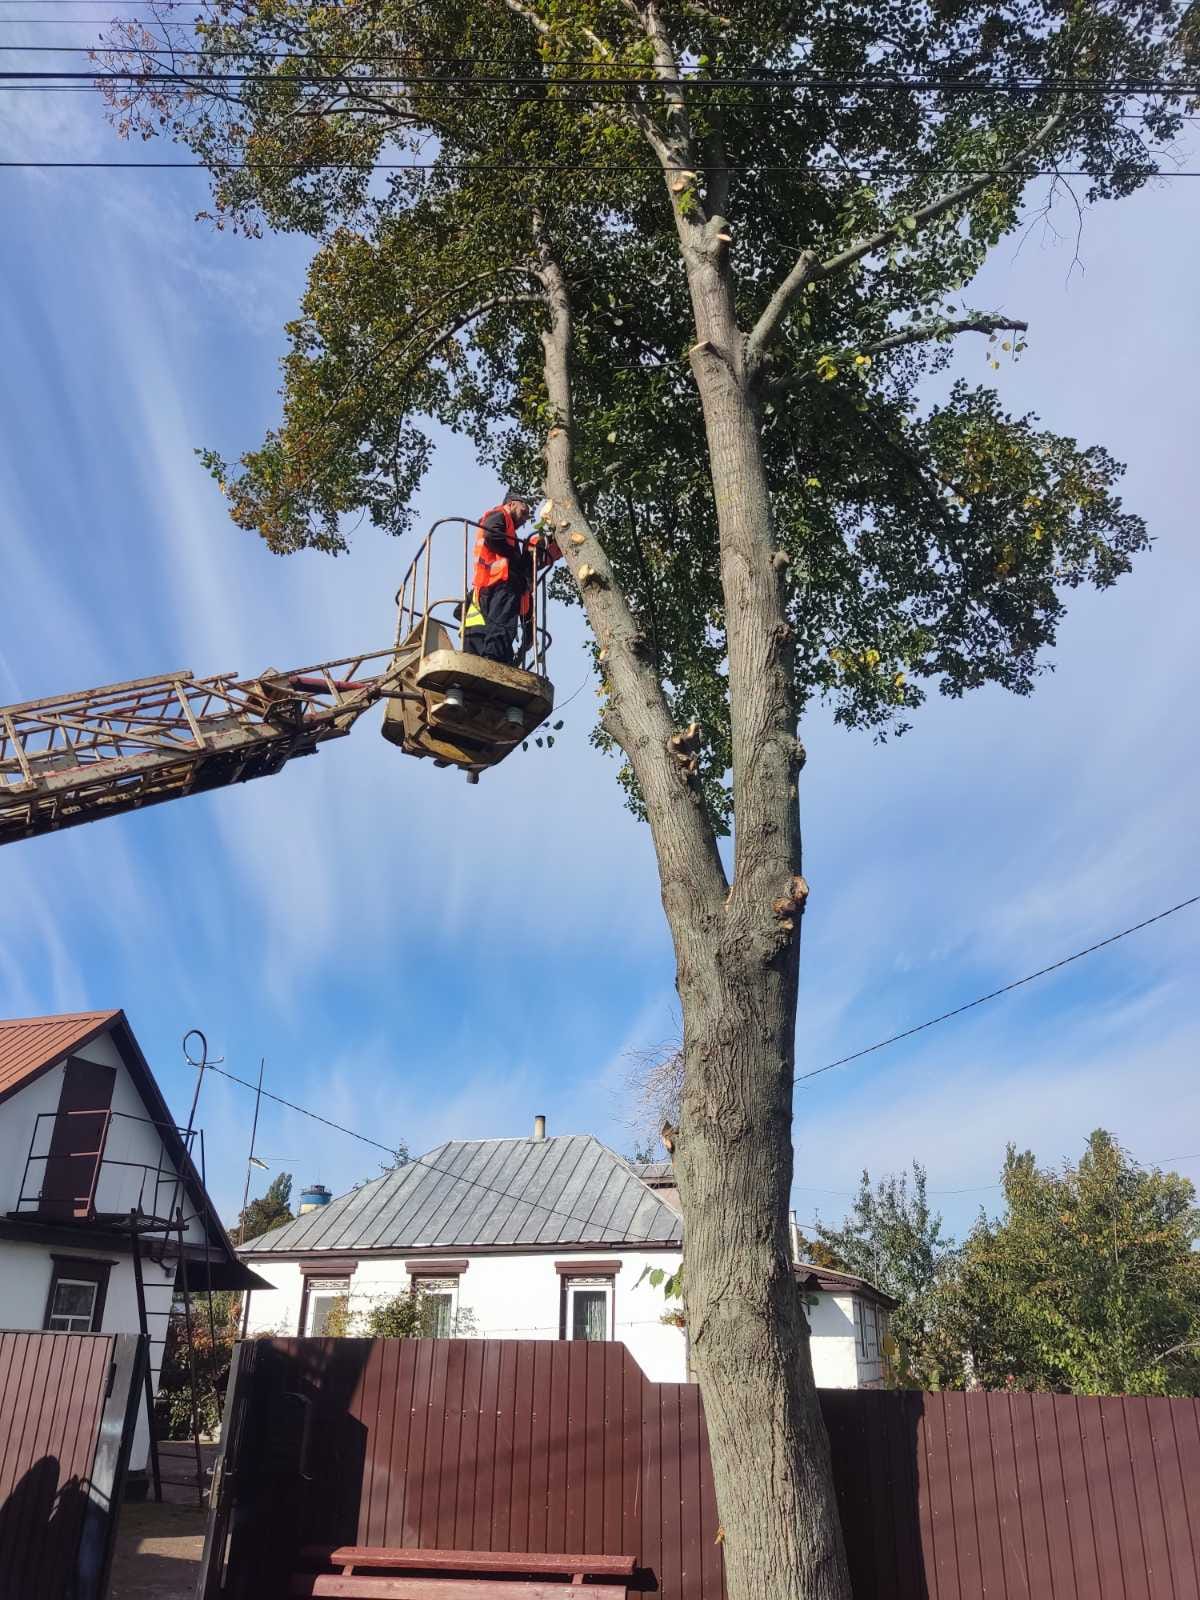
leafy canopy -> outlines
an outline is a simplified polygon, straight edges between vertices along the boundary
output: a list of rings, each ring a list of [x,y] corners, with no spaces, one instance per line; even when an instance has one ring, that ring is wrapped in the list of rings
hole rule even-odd
[[[818,1224],[812,1254],[804,1248],[809,1242],[802,1239],[801,1250],[818,1265],[826,1265],[860,1275],[899,1302],[890,1322],[898,1353],[898,1373],[918,1387],[938,1387],[940,1372],[930,1336],[936,1317],[936,1295],[939,1279],[954,1247],[942,1232],[942,1217],[928,1206],[926,1168],[913,1161],[911,1189],[908,1174],[889,1174],[873,1185],[865,1170],[850,1211],[838,1228]]]
[[[1094,1394],[1200,1394],[1200,1216],[1192,1184],[1178,1174],[1141,1169],[1105,1130],[1096,1130],[1077,1166],[1066,1166],[1059,1172],[1037,1168],[1033,1156],[1010,1147],[1002,1176],[1007,1213],[1000,1221],[981,1216],[962,1248],[943,1306],[943,1329],[947,1345],[969,1353],[974,1378],[986,1388],[1010,1387]]]
[[[250,1201],[241,1214],[236,1232],[238,1244],[243,1244],[287,1222],[294,1220],[290,1205],[293,1179],[291,1174],[280,1173],[272,1181],[263,1195]]]
[[[1121,509],[1113,457],[1006,409],[992,388],[959,380],[933,404],[925,380],[945,368],[955,336],[975,338],[988,375],[1019,359],[1026,343],[1019,320],[971,305],[966,292],[989,251],[1021,226],[1026,194],[1043,204],[1078,171],[1078,203],[1125,196],[1147,180],[1187,101],[1176,0],[1013,0],[825,0],[800,12],[789,0],[748,0],[725,15],[692,0],[382,0],[208,0],[195,23],[194,53],[172,58],[181,81],[110,86],[122,131],[180,138],[212,169],[216,225],[303,232],[317,245],[283,368],[281,423],[234,465],[205,454],[237,521],[278,551],[343,549],[362,516],[392,535],[410,529],[413,494],[432,458],[431,421],[464,432],[499,476],[534,479],[549,415],[542,376],[545,259],[565,272],[574,313],[575,454],[583,501],[649,641],[679,720],[704,724],[707,794],[720,817],[729,749],[723,613],[710,470],[697,398],[686,357],[696,333],[668,186],[646,132],[662,144],[684,215],[725,230],[740,323],[747,336],[803,252],[828,265],[780,320],[753,389],[795,635],[796,707],[824,698],[845,725],[900,730],[931,684],[950,696],[990,681],[1025,694],[1043,666],[1072,587],[1111,585],[1148,541],[1141,519]],[[108,65],[164,67],[153,28],[119,28]],[[658,24],[668,83],[646,32]],[[1168,91],[1130,96],[1133,83],[1171,83]],[[880,242],[843,267],[840,257],[872,237]]]

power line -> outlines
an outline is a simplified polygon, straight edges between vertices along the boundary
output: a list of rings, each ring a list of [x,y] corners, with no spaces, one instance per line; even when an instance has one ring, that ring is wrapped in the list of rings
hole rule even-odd
[[[793,1082],[803,1082],[859,1059],[939,1024],[1066,966],[1200,902],[1200,895],[1195,895],[1108,937],[992,991],[869,1046],[842,1057],[819,1068],[796,1075]]]
[[[837,78],[820,76],[784,75],[766,78],[677,75],[669,78],[624,76],[468,75],[416,73],[365,74],[349,80],[367,87],[493,87],[502,89],[579,87],[588,89],[618,87],[660,90],[676,88],[777,90],[839,93],[912,91],[957,94],[1023,93],[1028,94],[1195,94],[1195,83],[1163,78],[965,80],[934,76]],[[296,86],[346,83],[348,72],[283,74],[257,71],[230,73],[127,70],[112,68],[94,72],[81,71],[3,72],[0,77],[69,78],[145,83],[185,83],[197,86],[257,82]],[[160,55],[185,54],[202,58],[238,56],[252,52],[188,50],[170,46],[101,44],[82,47],[20,44],[6,47],[11,51],[122,54],[151,58]],[[347,64],[351,72],[358,61],[402,59],[404,52],[358,56]],[[290,63],[307,59],[304,52],[270,52],[263,57]]]
[[[527,1196],[501,1189],[477,1179],[467,1177],[437,1166],[421,1158],[409,1157],[403,1165],[422,1167],[452,1180],[528,1206],[535,1210],[567,1220],[589,1229],[600,1228],[601,1232],[623,1240],[629,1240],[628,1232],[531,1200]],[[209,1062],[206,1069],[328,1127],[399,1159],[400,1153],[393,1148],[288,1100]],[[652,1236],[648,1234],[630,1243],[652,1243]]]
[[[376,162],[360,167],[348,162],[197,161],[33,160],[0,160],[0,169],[127,170],[211,170],[218,174],[236,170],[316,172],[335,171],[388,172],[450,172],[512,174],[516,180],[528,173],[629,175],[639,173],[683,172],[700,175],[712,170],[704,166],[688,167],[657,163],[609,165],[582,163],[523,163],[516,167],[512,162]],[[735,174],[747,173],[756,177],[792,175],[797,177],[858,175],[870,178],[887,177],[915,180],[933,177],[1062,178],[1090,179],[1140,173],[1133,161],[1123,166],[1094,169],[937,167],[915,170],[885,165],[870,167],[859,164],[762,164],[732,163],[722,170]],[[1149,180],[1200,178],[1200,169],[1157,169],[1144,174]]]

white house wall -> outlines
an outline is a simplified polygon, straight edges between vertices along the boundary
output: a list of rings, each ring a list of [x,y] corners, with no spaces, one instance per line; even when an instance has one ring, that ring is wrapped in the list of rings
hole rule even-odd
[[[447,1257],[469,1261],[459,1280],[459,1311],[473,1314],[462,1320],[466,1334],[488,1338],[558,1339],[560,1324],[560,1278],[555,1262],[572,1260],[572,1252],[560,1250],[544,1255],[471,1255],[447,1250]],[[674,1272],[681,1260],[677,1252],[614,1252],[621,1265],[615,1279],[615,1338],[626,1345],[649,1380],[679,1383],[687,1379],[684,1331],[661,1321],[666,1304],[661,1287],[641,1278],[644,1267]],[[856,1334],[852,1296],[821,1295],[809,1312],[815,1381],[819,1387],[857,1387],[859,1382],[856,1358]],[[248,1333],[296,1336],[299,1324],[303,1279],[297,1262],[250,1260],[253,1270],[276,1286],[272,1292],[256,1291],[250,1297]],[[408,1291],[411,1282],[403,1257],[361,1257],[350,1281],[350,1307],[352,1314]],[[577,1257],[582,1261],[599,1259],[594,1252]]]
[[[187,1222],[184,1239],[201,1245],[205,1240],[204,1229],[186,1192],[174,1180],[178,1171],[163,1147],[157,1128],[148,1120],[151,1116],[128,1073],[110,1036],[106,1033],[73,1054],[117,1069],[111,1110],[125,1114],[113,1117],[110,1125],[96,1198],[98,1212],[127,1212],[141,1201],[142,1209],[149,1214],[168,1214],[174,1205],[181,1205]],[[167,1180],[155,1189],[156,1170]],[[195,1166],[200,1169],[198,1139],[194,1151]],[[134,1165],[122,1166],[115,1163],[126,1162]]]
[[[115,1263],[109,1275],[100,1333],[135,1333],[139,1331],[135,1281],[131,1257],[88,1247],[85,1236],[80,1245],[48,1245],[8,1241],[0,1242],[0,1326],[9,1329],[42,1329],[53,1268],[52,1253]],[[148,1312],[169,1312],[172,1294],[173,1269],[169,1277],[152,1262],[144,1262],[144,1282]],[[152,1342],[150,1351],[154,1385],[157,1390],[166,1316],[148,1316]],[[145,1468],[148,1455],[148,1434],[144,1403],[140,1409],[130,1464],[135,1469]]]

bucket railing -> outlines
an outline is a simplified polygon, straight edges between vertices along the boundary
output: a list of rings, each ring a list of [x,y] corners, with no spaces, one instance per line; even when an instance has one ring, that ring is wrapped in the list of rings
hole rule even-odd
[[[428,655],[429,625],[432,620],[457,633],[458,649],[464,649],[467,612],[472,600],[471,572],[474,539],[481,528],[479,521],[462,517],[444,517],[433,523],[413,558],[396,596],[398,615],[396,641],[397,650],[419,630],[420,656]],[[528,620],[530,649],[516,665],[546,678],[546,659],[551,639],[546,627],[546,583],[550,565],[540,559],[540,547],[522,544],[519,559],[529,561],[530,614]],[[462,543],[461,592],[446,596],[431,595],[434,543],[441,530],[460,527]]]

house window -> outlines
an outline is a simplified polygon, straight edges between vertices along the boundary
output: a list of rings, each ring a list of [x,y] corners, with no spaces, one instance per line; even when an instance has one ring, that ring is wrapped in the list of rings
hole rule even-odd
[[[330,1336],[329,1320],[333,1310],[347,1299],[349,1293],[350,1278],[346,1276],[325,1278],[305,1277],[301,1324],[301,1335],[312,1337],[326,1337]]]
[[[50,1331],[85,1333],[101,1331],[107,1286],[112,1263],[88,1258],[55,1257],[51,1258],[53,1267],[43,1328]]]
[[[566,1312],[565,1333],[567,1338],[594,1341],[603,1341],[612,1338],[613,1282],[609,1279],[579,1279],[565,1279]]]
[[[422,1336],[433,1338],[449,1338],[454,1336],[456,1317],[456,1304],[457,1278],[444,1280],[420,1278],[414,1281],[419,1285],[421,1296]]]
[[[879,1353],[878,1336],[875,1307],[871,1304],[861,1303],[861,1349],[864,1359],[869,1360],[877,1359]]]

